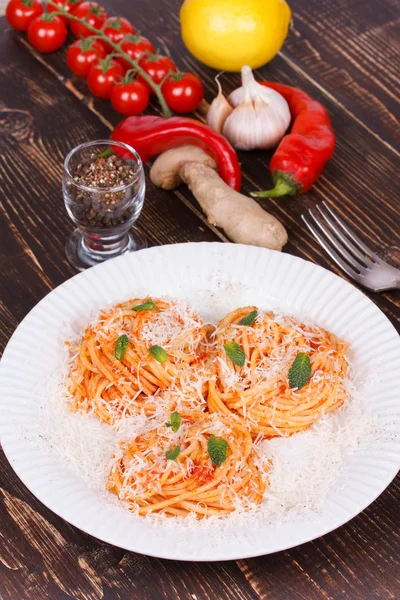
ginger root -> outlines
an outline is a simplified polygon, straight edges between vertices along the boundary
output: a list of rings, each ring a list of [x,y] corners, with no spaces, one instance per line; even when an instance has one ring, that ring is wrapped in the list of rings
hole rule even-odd
[[[272,215],[268,213],[254,200],[235,191],[222,180],[210,162],[215,162],[200,149],[189,146],[182,146],[164,152],[157,158],[150,171],[150,178],[154,184],[165,189],[171,189],[182,181],[187,184],[207,216],[209,223],[223,229],[230,239],[235,242],[263,247],[280,251],[288,239],[286,230],[280,222]]]
[[[185,145],[170,149],[161,154],[155,161],[150,172],[150,178],[153,184],[164,189],[169,190],[173,189],[182,183],[180,175],[180,169],[184,163],[190,161],[204,164],[216,170],[216,163],[212,157],[199,148],[192,145]]]

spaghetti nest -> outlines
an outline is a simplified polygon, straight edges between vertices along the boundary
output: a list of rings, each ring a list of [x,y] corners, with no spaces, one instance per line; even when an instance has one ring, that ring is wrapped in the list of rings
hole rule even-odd
[[[290,435],[310,427],[319,417],[341,406],[347,397],[346,382],[348,371],[347,344],[323,329],[299,322],[293,317],[261,312],[254,306],[240,308],[228,314],[213,332],[184,302],[146,298],[131,300],[101,312],[97,320],[86,329],[78,346],[70,348],[75,353],[69,375],[70,406],[73,411],[94,411],[101,420],[110,423],[123,441],[111,462],[107,488],[139,515],[162,514],[168,516],[185,516],[190,513],[199,518],[225,515],[237,509],[247,510],[261,504],[268,481],[269,462],[268,455],[258,442],[265,438]]]
[[[214,377],[210,382],[208,401],[209,411],[227,415],[234,414],[239,416],[242,423],[248,427],[254,438],[258,435],[267,437],[286,436],[307,428],[321,416],[340,407],[347,397],[345,382],[348,366],[346,355],[349,345],[321,328],[300,323],[291,317],[279,317],[271,313],[261,313],[254,306],[236,309],[220,321],[216,334],[217,356],[214,363]],[[298,352],[307,353],[311,364],[311,375],[307,383],[300,389],[291,388],[288,379],[288,372]],[[229,342],[236,342],[245,353],[245,363],[243,367],[235,365],[228,357],[224,347]],[[252,325],[240,325],[240,320],[256,310],[258,315]]]
[[[112,466],[107,486],[120,499],[128,503],[131,509],[140,515],[163,512],[166,516],[185,516],[192,512],[198,518],[214,515],[222,516],[240,507],[247,509],[260,503],[264,494],[269,465],[265,460],[262,465],[254,449],[248,428],[235,417],[216,415],[202,415],[199,419],[183,421],[176,433],[164,423],[157,426],[149,424],[150,430],[121,445],[121,455],[116,457]],[[210,436],[226,444],[225,460],[217,467],[212,461],[212,453],[209,448]],[[168,458],[170,451],[173,458]]]
[[[159,392],[171,386],[180,387],[177,383],[180,377],[187,381],[191,381],[190,371],[195,367],[204,369],[210,353],[210,345],[208,337],[208,327],[182,302],[145,298],[130,300],[100,312],[98,319],[86,329],[79,345],[70,349],[76,353],[69,376],[68,390],[71,396],[70,408],[73,412],[93,410],[101,420],[112,424],[123,416],[135,414],[144,411],[147,416],[157,411],[160,399]],[[198,378],[194,377],[192,388],[197,387],[201,399],[206,393],[206,378],[198,388]],[[126,345],[122,356],[116,353],[117,340],[126,336]],[[172,396],[163,399],[164,405],[175,400]]]

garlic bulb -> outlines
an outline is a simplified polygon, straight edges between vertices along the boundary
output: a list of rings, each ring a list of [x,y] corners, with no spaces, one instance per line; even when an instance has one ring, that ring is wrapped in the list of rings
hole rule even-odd
[[[216,96],[211,104],[207,114],[207,124],[219,133],[221,133],[225,122],[227,118],[233,111],[233,107],[229,103],[223,94],[220,82],[219,83],[218,75],[215,79],[217,83],[218,89],[218,95]]]
[[[232,144],[236,149],[245,150],[273,148],[278,144],[284,135],[290,123],[291,117],[287,102],[279,93],[256,82],[250,67],[244,66],[242,70],[242,86],[232,92],[226,101],[220,89],[218,96],[211,105],[210,111],[215,101],[219,100],[214,106],[210,121],[207,117],[208,124],[215,128],[213,124],[220,126],[223,121],[222,133]],[[229,114],[221,98],[233,109]]]

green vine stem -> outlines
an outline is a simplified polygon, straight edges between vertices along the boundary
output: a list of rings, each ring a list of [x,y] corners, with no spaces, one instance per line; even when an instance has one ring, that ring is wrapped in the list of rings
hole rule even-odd
[[[171,117],[172,114],[166,102],[161,88],[165,80],[165,78],[158,84],[154,83],[150,76],[141,68],[138,61],[133,59],[125,52],[121,48],[122,41],[118,44],[114,43],[110,38],[105,35],[103,30],[93,27],[87,20],[77,17],[66,11],[63,7],[58,5],[53,0],[49,0],[46,2],[57,9],[51,14],[56,14],[64,16],[69,20],[72,20],[80,23],[96,35],[92,36],[95,39],[100,39],[107,43],[115,52],[119,56],[120,56],[135,69],[135,70],[148,84],[154,91],[156,95],[163,113],[164,117]]]

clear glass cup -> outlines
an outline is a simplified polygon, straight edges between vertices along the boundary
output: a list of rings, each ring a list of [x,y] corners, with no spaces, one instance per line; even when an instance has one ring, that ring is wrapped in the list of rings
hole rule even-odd
[[[71,265],[80,271],[125,253],[148,247],[145,234],[133,225],[139,216],[143,205],[145,193],[145,181],[143,167],[140,157],[134,149],[126,144],[109,140],[99,140],[82,144],[73,149],[67,156],[64,163],[64,172],[62,186],[65,205],[70,218],[77,227],[66,242],[66,255]],[[91,174],[91,165],[95,162],[94,175]],[[88,183],[88,177],[95,180]]]

